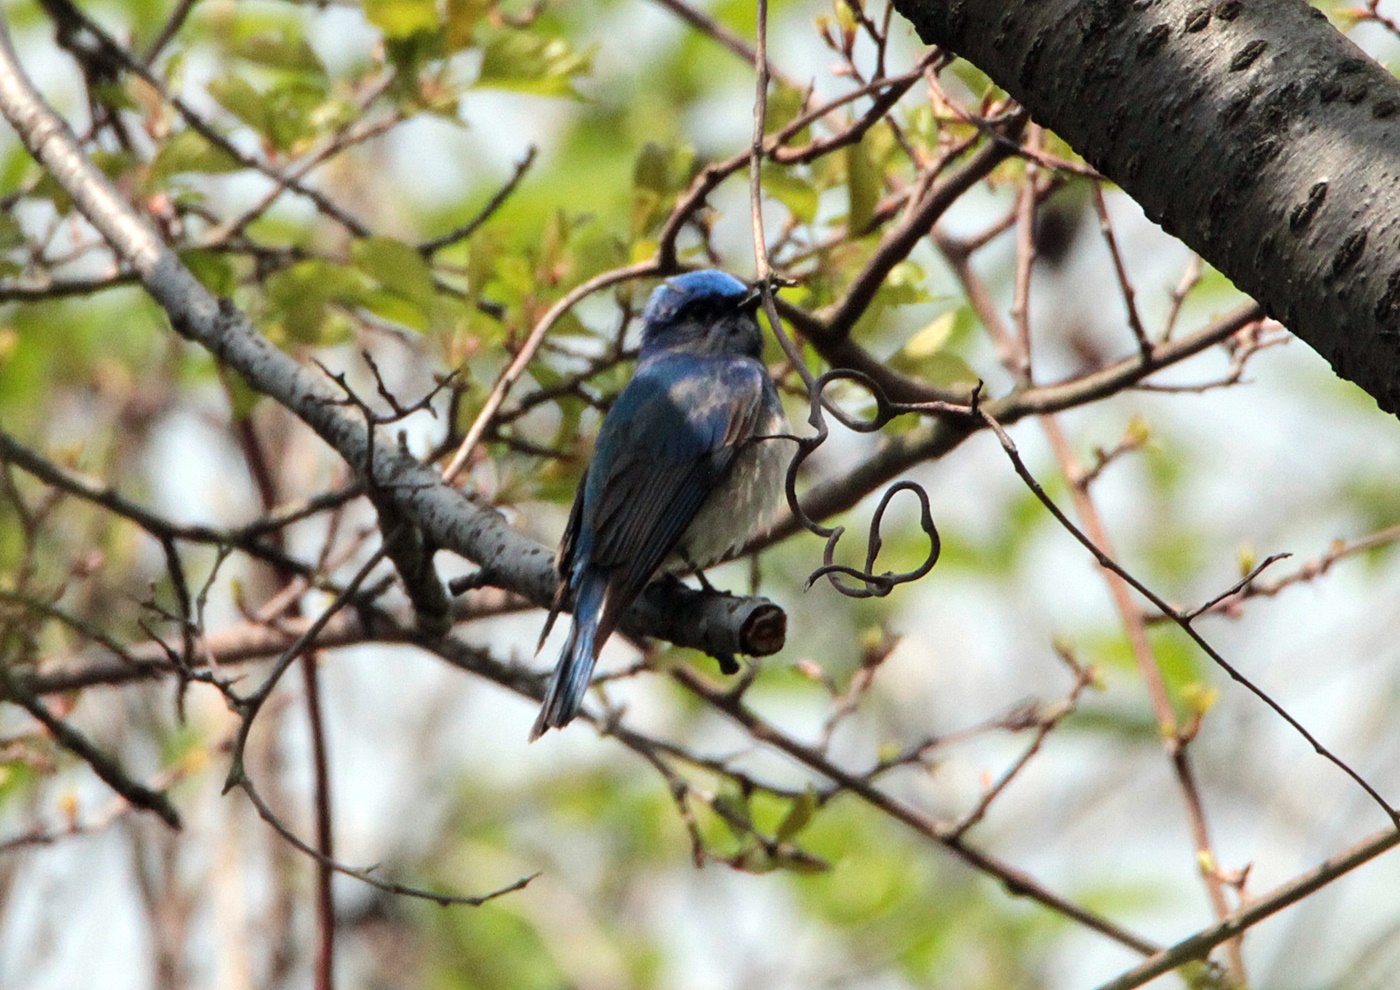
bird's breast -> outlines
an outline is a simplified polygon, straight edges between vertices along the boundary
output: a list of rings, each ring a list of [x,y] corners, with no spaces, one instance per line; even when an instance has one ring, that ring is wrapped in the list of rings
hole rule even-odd
[[[679,542],[677,550],[666,562],[665,570],[685,569],[687,561],[702,569],[729,558],[755,536],[768,531],[782,502],[785,471],[792,452],[790,440],[763,439],[748,442],[739,450],[729,470],[707,499]],[[760,437],[791,433],[782,410],[774,410],[767,416],[759,431]]]

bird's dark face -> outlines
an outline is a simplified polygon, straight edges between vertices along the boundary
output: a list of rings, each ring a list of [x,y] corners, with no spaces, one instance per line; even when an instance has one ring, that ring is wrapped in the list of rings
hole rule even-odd
[[[744,355],[759,358],[762,350],[762,334],[755,315],[760,301],[760,294],[738,279],[718,271],[706,270],[672,278],[654,291],[643,314],[642,358],[659,352],[688,353],[700,356]]]

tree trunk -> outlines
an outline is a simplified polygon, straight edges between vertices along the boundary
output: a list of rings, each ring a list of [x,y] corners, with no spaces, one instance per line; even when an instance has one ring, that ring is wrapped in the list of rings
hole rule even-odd
[[[1400,143],[1400,83],[1333,28],[1321,12],[1298,0],[894,0],[923,38],[969,59],[1140,203],[1147,215],[1219,269],[1389,412],[1400,412]]]

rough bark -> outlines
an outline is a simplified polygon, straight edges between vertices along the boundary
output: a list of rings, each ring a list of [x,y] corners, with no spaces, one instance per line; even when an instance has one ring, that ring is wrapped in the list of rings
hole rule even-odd
[[[923,38],[969,59],[1141,204],[1147,215],[1202,255],[1390,413],[1400,412],[1400,113],[1400,83],[1330,25],[1322,13],[1299,0],[894,0]]]

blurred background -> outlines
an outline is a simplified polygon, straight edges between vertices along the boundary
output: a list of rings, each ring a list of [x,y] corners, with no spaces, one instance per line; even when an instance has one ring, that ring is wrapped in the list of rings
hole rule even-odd
[[[12,0],[4,8],[24,68],[122,190],[151,213],[206,285],[233,298],[271,340],[309,364],[313,357],[373,400],[372,354],[388,390],[410,405],[453,368],[461,375],[432,405],[390,426],[419,457],[451,451],[528,329],[573,286],[656,252],[667,220],[702,167],[746,152],[753,128],[752,3],[664,0],[401,3],[140,0],[83,4],[79,13],[148,65],[159,85],[109,63],[60,5]],[[421,647],[352,636],[315,654],[315,677],[285,676],[251,732],[246,767],[283,824],[312,842],[319,788],[306,685],[316,681],[336,860],[421,888],[471,896],[539,876],[481,907],[443,907],[337,875],[332,882],[335,982],[344,987],[1009,988],[1096,986],[1141,959],[1117,940],[1024,897],[664,674],[677,666],[722,687],[713,659],[660,644],[610,643],[599,670],[621,674],[591,703],[652,741],[651,757],[582,721],[527,746],[535,702]],[[821,563],[821,540],[798,532],[707,575],[718,587],[765,594],[788,612],[787,646],[762,662],[742,702],[771,728],[930,822],[967,823],[966,842],[1124,930],[1166,945],[1215,922],[1206,871],[1230,908],[1291,879],[1388,824],[1361,789],[1142,601],[1126,621],[1101,570],[1018,478],[996,439],[986,430],[902,473],[927,488],[944,549],[930,575],[879,600],[853,600],[806,576]],[[1197,626],[1214,647],[1383,794],[1400,800],[1399,446],[1395,420],[1273,323],[1258,323],[1130,388],[1010,428],[1030,470],[1068,512],[1077,465],[1103,468],[1085,488],[1120,563],[1169,602],[1190,610],[1222,594],[1271,554],[1292,553]],[[169,329],[165,318],[6,129],[0,137],[0,429],[62,469],[108,486],[172,524],[228,531],[329,492],[327,504],[275,530],[281,550],[333,583],[310,589],[220,538],[178,542],[205,658],[256,630],[322,610],[375,546],[375,515],[342,462],[310,431]],[[15,704],[0,709],[0,985],[17,988],[294,987],[326,979],[316,863],[275,834],[241,792],[222,793],[238,719],[216,687],[169,678],[51,691],[44,703],[180,809],[182,831],[132,810]],[[1037,383],[1068,381],[1137,353],[1088,170],[1053,136],[1033,130],[897,262],[851,335],[877,362],[956,397],[981,378],[994,398],[1015,386],[987,314],[1015,325],[1020,272]],[[160,541],[101,505],[45,482],[6,455],[0,506],[0,661],[40,678],[99,665],[180,636],[170,561]],[[802,281],[782,297],[804,313],[837,305],[904,207],[986,145],[1005,96],[957,61],[922,74],[858,141],[800,162],[764,165],[765,217],[775,265]],[[647,280],[593,294],[557,325],[461,481],[540,543],[555,546],[605,402],[625,381]],[[1269,988],[1390,987],[1400,958],[1400,859],[1380,858],[1247,932],[1241,954],[1251,984]],[[886,8],[792,0],[771,5],[769,131],[878,78],[917,70],[925,49]],[[1248,301],[1105,183],[1103,208],[1143,326],[1185,337]],[[746,166],[716,187],[676,240],[682,262],[754,274]],[[503,663],[547,671],[563,636],[534,651],[544,612],[513,604],[459,624],[453,636]],[[901,419],[873,437],[839,430],[804,469],[800,492],[841,478],[923,427]],[[1201,814],[1192,816],[1132,640],[1137,627],[1187,747]],[[359,230],[198,134],[171,94],[245,156],[304,180],[356,220]],[[1320,7],[1384,64],[1398,54],[1383,11]],[[926,548],[911,502],[897,501],[884,530],[891,570],[915,565]],[[847,129],[872,107],[869,95],[824,114],[790,140],[794,147]],[[857,561],[879,488],[841,516]],[[767,354],[803,424],[800,385],[775,343]],[[222,670],[251,691],[268,666],[234,661]],[[947,245],[968,247],[972,281],[959,273]],[[441,553],[445,576],[471,568]],[[1207,862],[1192,820],[1209,828]]]

